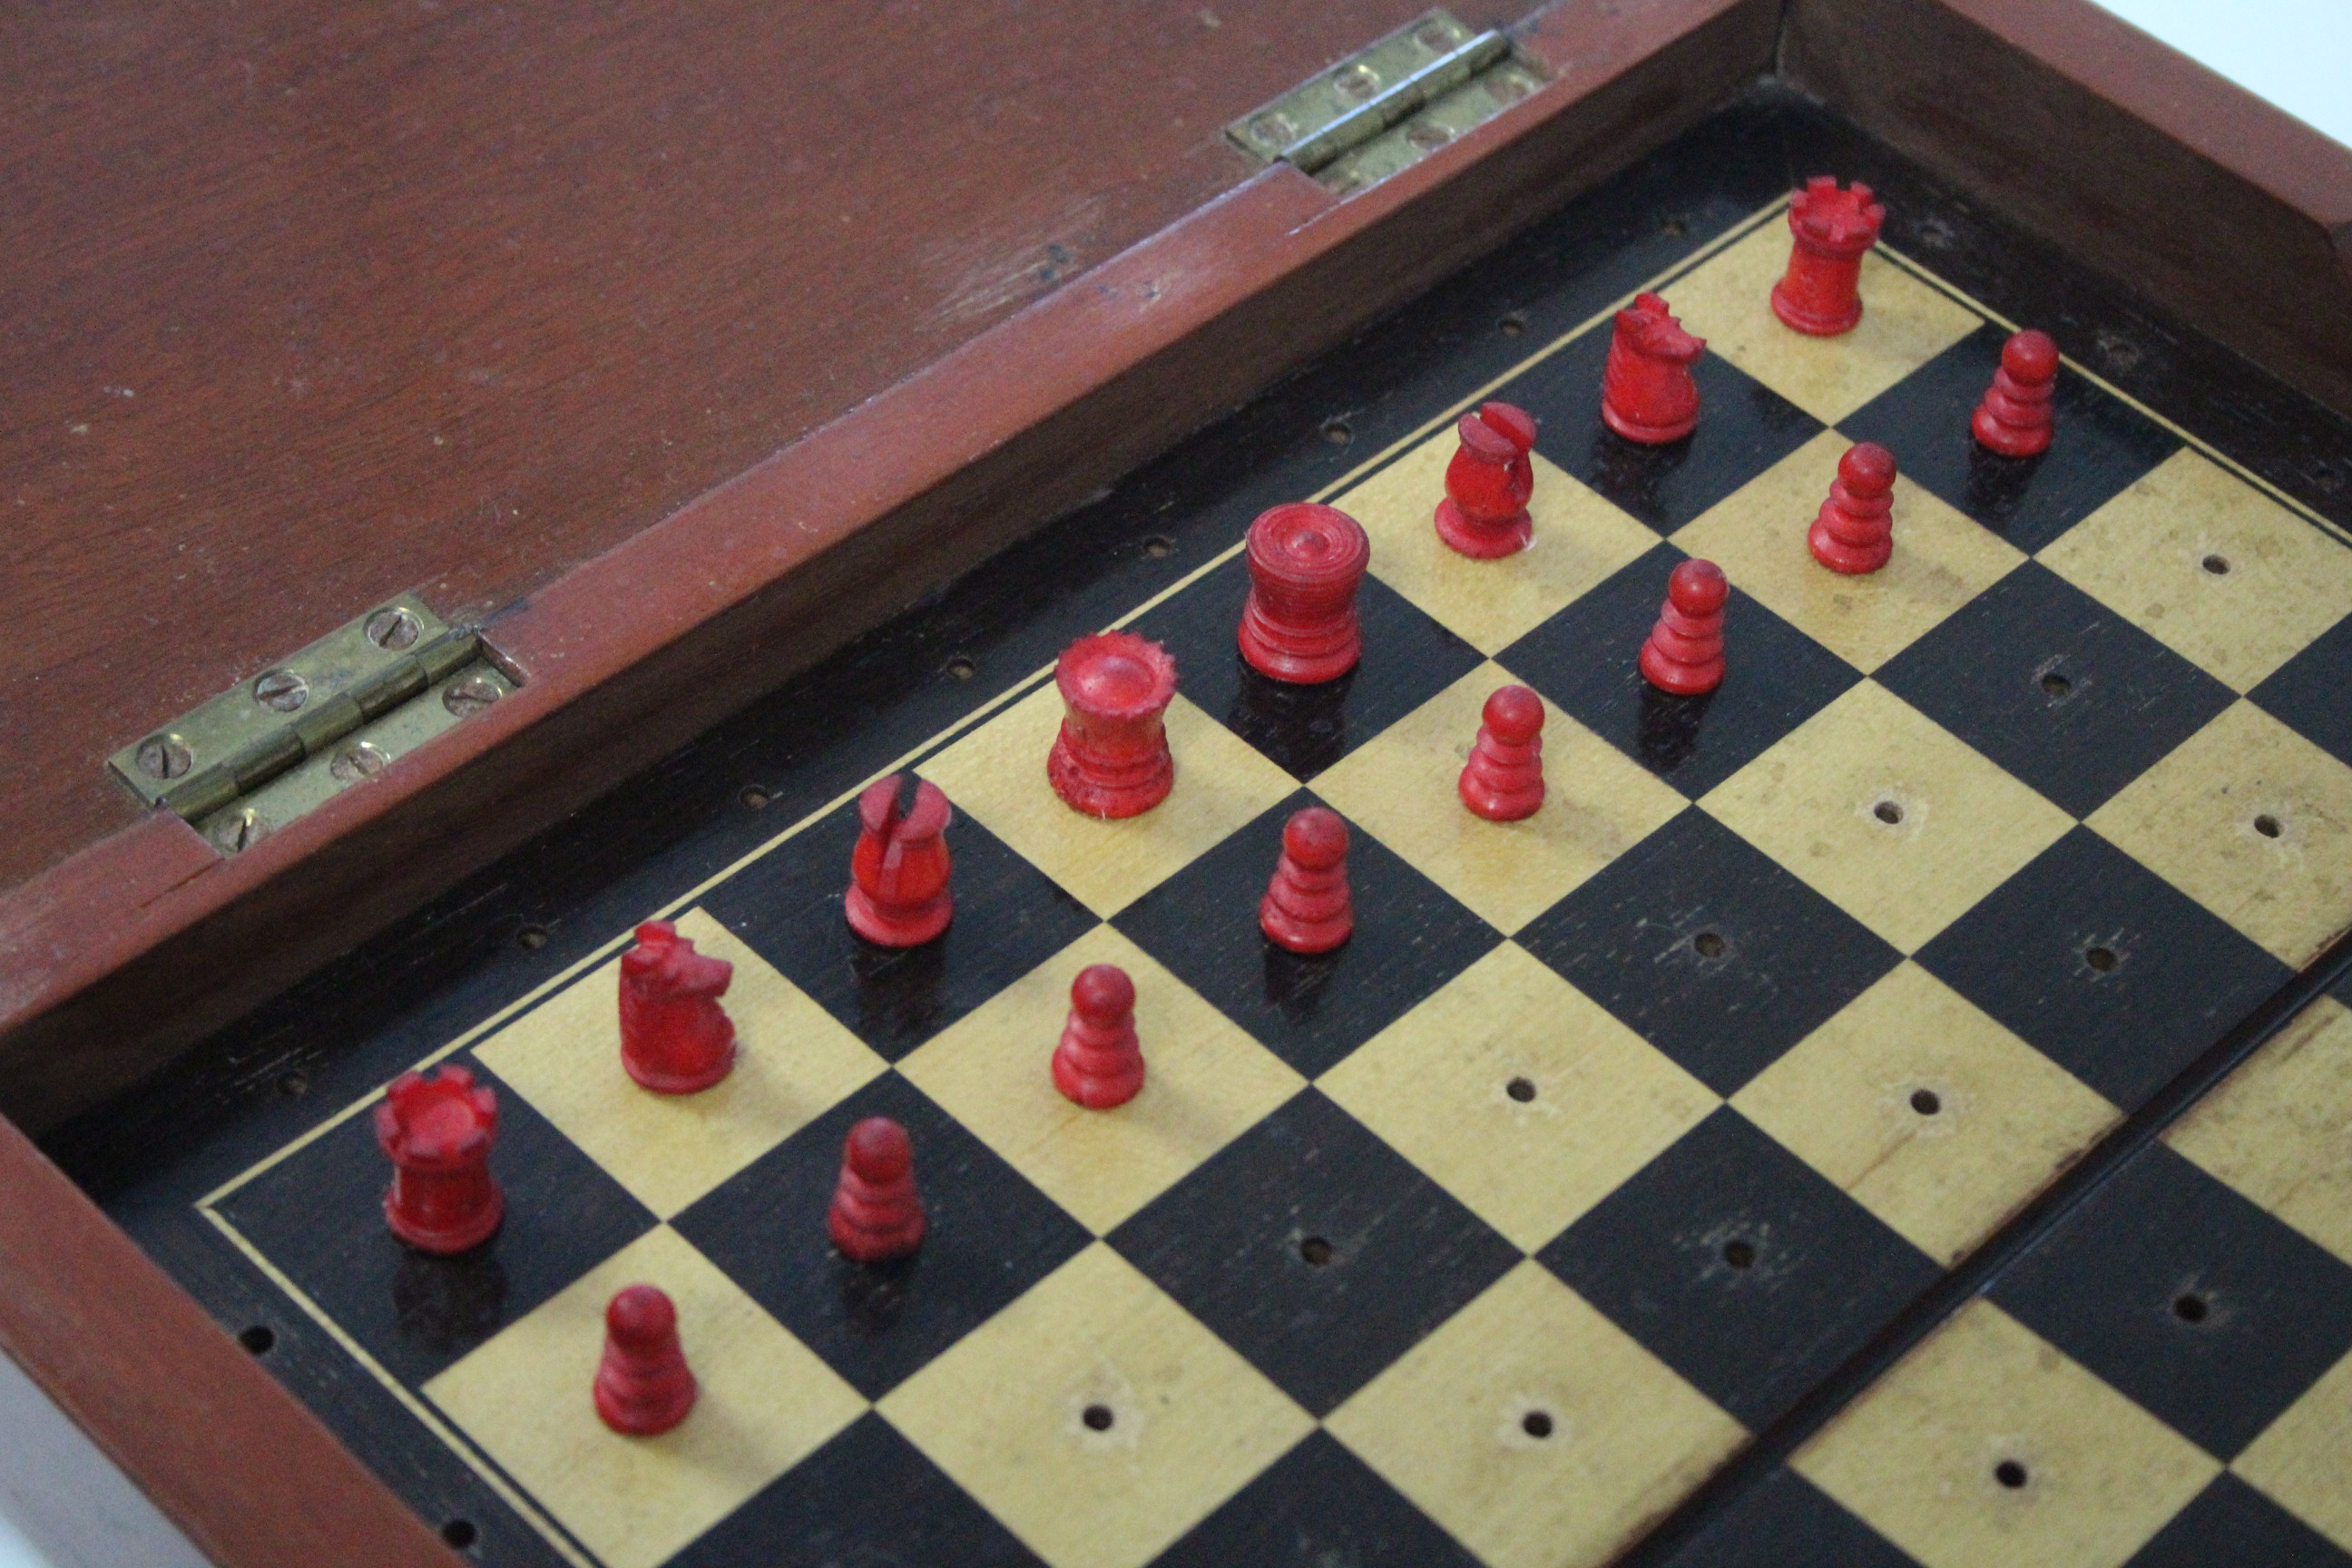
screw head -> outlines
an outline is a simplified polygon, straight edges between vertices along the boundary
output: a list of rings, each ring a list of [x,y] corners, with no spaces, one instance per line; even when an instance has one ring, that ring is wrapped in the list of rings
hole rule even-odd
[[[253,808],[232,808],[215,817],[206,828],[206,836],[216,847],[229,854],[238,853],[256,844],[270,831],[270,824]]]
[[[185,742],[176,734],[166,733],[152,736],[141,743],[135,754],[136,764],[141,772],[154,779],[170,780],[184,776],[193,765],[193,752]]]
[[[289,713],[299,710],[307,700],[309,687],[305,679],[291,670],[275,670],[266,674],[256,681],[253,689],[254,698],[258,703],[278,712]]]
[[[486,677],[478,674],[463,678],[445,688],[442,700],[446,710],[462,719],[478,712],[498,701],[502,694],[499,687]]]
[[[404,607],[392,606],[378,611],[368,619],[364,628],[366,637],[375,646],[394,652],[408,648],[415,643],[421,632],[421,625],[416,616]]]
[[[372,742],[359,742],[346,745],[336,752],[329,763],[330,774],[340,783],[350,784],[382,772],[391,759]]]

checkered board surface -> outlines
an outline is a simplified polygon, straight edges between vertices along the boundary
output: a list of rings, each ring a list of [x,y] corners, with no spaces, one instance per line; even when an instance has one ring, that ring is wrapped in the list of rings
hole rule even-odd
[[[614,938],[596,957],[445,1047],[500,1092],[508,1228],[470,1260],[407,1255],[385,1236],[365,1104],[352,1107],[205,1200],[213,1225],[569,1561],[616,1568],[845,1563],[1580,1565],[1614,1556],[2352,923],[2352,548],[2214,454],[2069,365],[2053,451],[2022,465],[1977,454],[1966,426],[2008,328],[1886,247],[1865,262],[1862,327],[1828,342],[1781,330],[1765,302],[1789,244],[1774,208],[1657,280],[1707,351],[1698,432],[1663,450],[1622,444],[1597,419],[1607,314],[1536,352],[1488,391],[1538,416],[1534,549],[1499,563],[1454,557],[1431,531],[1455,407],[1331,489],[1373,537],[1360,669],[1317,689],[1265,683],[1240,666],[1232,640],[1247,579],[1234,552],[1123,619],[1176,655],[1175,794],[1147,816],[1109,825],[1070,813],[1044,782],[1058,700],[1043,673],[940,735],[910,761],[955,802],[956,924],[925,950],[862,948],[840,913],[855,823],[848,796],[661,910],[736,969],[737,1070],[702,1096],[648,1096],[617,1070]],[[1972,1309],[1823,1437],[1775,1491],[1926,1563],[2119,1563],[2190,1496],[2268,1513],[2352,1551],[2352,1366],[2343,1191],[2283,1174],[2260,1130],[2302,1104],[2276,1084],[2189,1126],[2109,1198],[2178,1227],[2155,1238],[2119,1209]],[[684,1426],[650,1441],[608,1434],[587,1399],[609,1293],[640,1279],[671,1292],[704,1393]],[[877,1113],[910,1128],[932,1226],[917,1258],[869,1270],[830,1255],[823,1220],[846,1126]],[[1357,934],[1323,958],[1269,950],[1254,920],[1285,818],[1318,799],[1351,822]],[[1129,1107],[1086,1113],[1059,1100],[1045,1070],[1076,972],[1101,961],[1134,975],[1150,1082]],[[1453,789],[1486,694],[1516,679],[1546,698],[1547,805],[1516,826],[1469,817]],[[1728,677],[1708,698],[1667,699],[1633,668],[1674,563],[1697,553],[1729,573]],[[1895,560],[1861,580],[1818,569],[1803,540],[1844,447],[1871,437],[1899,455]],[[2135,1287],[2210,1294],[2210,1334],[2171,1362],[2139,1349],[2170,1310],[2076,1289],[2120,1247]],[[2038,1479],[2013,1497],[1934,1468],[2021,1431]],[[2227,1211],[2247,1220],[2217,1253],[2180,1216]],[[2257,1317],[2294,1343],[2231,1336]]]

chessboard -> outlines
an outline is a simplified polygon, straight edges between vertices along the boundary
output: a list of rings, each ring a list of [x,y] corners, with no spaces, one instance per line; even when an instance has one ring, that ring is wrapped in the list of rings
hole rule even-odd
[[[1740,108],[1649,159],[1302,377],[623,792],[632,825],[591,811],[254,1021],[207,1070],[226,1133],[117,1115],[101,1193],[113,1213],[457,1545],[509,1564],[1404,1565],[1573,1568],[1641,1552],[1689,1564],[2352,1563],[2352,1025],[2324,986],[2352,902],[2352,550],[2344,529],[2193,425],[2247,366],[2152,403],[2122,384],[2139,355],[2202,366],[2113,289],[1998,228],[1811,109]],[[371,1110],[398,1071],[462,1064],[499,1095],[505,1226],[473,1254],[431,1258],[387,1235]],[[1102,627],[1131,628],[1175,657],[1174,793],[1139,818],[1082,817],[1046,787],[1058,646]],[[1370,535],[1360,667],[1324,687],[1267,681],[1236,655],[1249,518],[1281,500],[1336,504]],[[716,1089],[656,1097],[619,1071],[615,973],[635,924],[659,916],[732,965],[739,1064]],[[931,780],[954,804],[955,923],[922,948],[869,947],[843,920],[858,791],[894,772]],[[1766,300],[1789,255],[1788,187],[1813,173],[1869,177],[1891,208],[1853,332],[1816,340],[1781,327]],[[1534,548],[1496,562],[1454,555],[1431,528],[1460,414],[1496,398],[1536,416]],[[606,1430],[588,1398],[612,1292],[640,1280],[670,1294],[702,1395],[684,1425],[650,1439]],[[1598,395],[1613,312],[1652,289],[1706,343],[1696,433],[1645,448],[1602,426]],[[930,1230],[911,1259],[860,1267],[831,1251],[824,1217],[848,1126],[880,1114],[908,1129]],[[1288,816],[1319,802],[1348,820],[1357,930],[1338,952],[1306,957],[1268,944],[1255,917]],[[1108,962],[1133,976],[1149,1083],[1125,1108],[1080,1110],[1046,1072],[1077,972]],[[1512,825],[1471,816],[1454,792],[1486,696],[1518,682],[1544,699],[1545,806]],[[1705,697],[1667,697],[1634,668],[1675,563],[1701,556],[1727,573],[1727,677]],[[1867,577],[1822,571],[1803,542],[1843,451],[1869,439],[1898,458],[1893,561]],[[2011,331],[2038,324],[2065,347],[2052,450],[2020,461],[1977,449],[1968,422]],[[445,944],[485,907],[510,911],[496,957]],[[134,1160],[121,1130],[170,1125]]]

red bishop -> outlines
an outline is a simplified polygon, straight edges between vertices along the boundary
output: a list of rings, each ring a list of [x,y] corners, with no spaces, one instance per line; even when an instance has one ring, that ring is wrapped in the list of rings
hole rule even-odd
[[[926,1217],[914,1178],[911,1142],[903,1126],[889,1118],[873,1117],[856,1123],[846,1138],[842,1169],[827,1217],[831,1241],[843,1256],[861,1264],[877,1264],[908,1256],[918,1249],[925,1234]]]
[[[1603,371],[1602,416],[1610,428],[1627,440],[1652,445],[1669,443],[1690,434],[1699,419],[1700,395],[1690,368],[1705,352],[1705,341],[1683,330],[1662,296],[1644,292],[1617,316]]]
[[[483,1243],[498,1229],[503,1215],[503,1193],[488,1167],[499,1121],[495,1094],[463,1066],[446,1066],[428,1075],[412,1071],[394,1080],[373,1112],[373,1132],[396,1171],[383,1205],[388,1227],[401,1241],[427,1253],[453,1256]]]
[[[1436,507],[1433,522],[1438,535],[1455,552],[1473,558],[1496,559],[1527,549],[1532,540],[1532,521],[1528,507],[1534,483],[1530,456],[1538,430],[1533,416],[1511,405],[1492,401],[1462,416],[1456,427],[1460,445],[1444,475],[1446,496]]]
[[[662,1289],[648,1284],[635,1284],[619,1290],[607,1304],[605,1344],[593,1384],[593,1400],[598,1415],[608,1427],[625,1436],[650,1436],[670,1430],[685,1419],[697,1399],[698,1384],[685,1357],[673,1301]]]
[[[1056,665],[1056,684],[1066,711],[1046,762],[1049,783],[1064,802],[1078,811],[1101,818],[1129,818],[1155,807],[1171,790],[1175,766],[1165,732],[1164,715],[1176,692],[1176,663],[1162,647],[1130,632],[1116,631],[1082,637],[1066,648]]]
[[[1539,810],[1545,797],[1540,734],[1545,714],[1541,700],[1534,690],[1520,685],[1507,685],[1494,692],[1484,704],[1481,727],[1458,782],[1459,795],[1469,810],[1488,821],[1506,822],[1524,819]]]
[[[691,939],[680,936],[670,921],[650,921],[635,928],[636,944],[620,960],[619,1012],[623,1067],[643,1087],[660,1093],[685,1094],[709,1088],[724,1079],[733,1065],[736,1047],[735,1027],[720,1002],[732,980],[732,963],[697,952]]]
[[[1721,569],[1711,562],[1693,558],[1677,564],[1669,576],[1667,596],[1660,616],[1638,657],[1641,672],[1654,686],[1675,695],[1694,696],[1713,690],[1721,681],[1725,671],[1723,622],[1729,584]]]
[[[942,790],[926,779],[916,784],[911,803],[902,807],[904,775],[894,774],[868,785],[858,801],[860,835],[852,856],[852,883],[844,899],[847,921],[860,937],[885,947],[908,949],[937,938],[952,921],[951,859],[943,836],[954,814]]]
[[[2012,335],[2004,344],[1999,366],[1970,423],[1975,440],[1991,451],[2011,458],[2032,457],[2047,449],[2053,438],[2053,397],[2061,358],[2057,345],[2047,333],[2031,328]]]
[[[1815,176],[1792,196],[1787,219],[1794,239],[1789,268],[1770,293],[1771,309],[1785,325],[1811,336],[1835,336],[1853,329],[1864,312],[1857,281],[1864,255],[1877,242],[1885,213],[1868,185],[1858,182],[1842,190],[1833,176]]]
[[[1879,571],[1891,557],[1893,488],[1897,475],[1896,460],[1886,447],[1865,441],[1851,447],[1840,459],[1837,476],[1808,533],[1808,545],[1816,561],[1840,574],[1863,574]]]
[[[1057,1089],[1070,1100],[1092,1110],[1110,1109],[1132,1100],[1144,1086],[1146,1068],[1134,1020],[1136,991],[1131,978],[1118,966],[1106,963],[1088,966],[1073,982],[1068,1018],[1050,1064]]]
[[[1345,942],[1353,932],[1352,902],[1346,865],[1349,834],[1344,819],[1326,806],[1309,806],[1296,813],[1285,826],[1280,855],[1260,909],[1261,930],[1268,939],[1289,951],[1308,954],[1328,952]]]
[[[1370,539],[1357,521],[1334,507],[1297,501],[1274,507],[1256,518],[1247,534],[1246,555],[1252,587],[1238,629],[1239,648],[1249,666],[1274,680],[1314,685],[1334,679],[1356,666],[1362,649],[1355,597],[1370,559]]]

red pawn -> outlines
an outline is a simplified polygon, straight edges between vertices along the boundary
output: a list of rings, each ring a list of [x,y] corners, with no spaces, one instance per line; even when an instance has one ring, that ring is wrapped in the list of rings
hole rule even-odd
[[[727,961],[698,953],[691,940],[679,936],[671,921],[653,920],[635,928],[636,946],[623,955],[620,965],[619,1010],[623,1065],[635,1082],[657,1092],[683,1095],[708,1088],[725,1079],[735,1059],[736,1028],[719,1001],[731,983],[733,966]]]
[[[1286,682],[1309,685],[1334,679],[1357,665],[1362,649],[1355,597],[1370,559],[1370,540],[1359,522],[1333,507],[1299,501],[1276,506],[1255,519],[1247,535],[1247,564],[1253,586],[1239,626],[1238,641],[1244,658],[1261,674]]]
[[[1898,469],[1892,452],[1876,443],[1865,442],[1854,446],[1841,458],[1837,476],[1807,535],[1811,554],[1822,564],[1844,574],[1874,573],[1885,564],[1892,554],[1892,491]]]
[[[607,1305],[605,1345],[593,1388],[596,1412],[608,1427],[625,1436],[651,1436],[670,1429],[684,1420],[695,1403],[698,1386],[684,1355],[673,1302],[666,1293],[650,1284],[636,1284],[619,1290]]]
[[[1434,527],[1446,544],[1461,554],[1480,559],[1502,558],[1528,548],[1532,540],[1532,521],[1527,507],[1534,486],[1530,456],[1537,432],[1534,417],[1514,405],[1491,401],[1461,418],[1456,428],[1461,444],[1445,474],[1446,498],[1435,508]]]
[[[1461,797],[1471,812],[1490,821],[1518,821],[1533,815],[1541,805],[1546,793],[1541,766],[1540,731],[1546,714],[1539,696],[1525,686],[1507,685],[1491,695],[1484,705],[1482,726],[1457,784]]]
[[[1082,637],[1066,648],[1057,664],[1056,681],[1066,712],[1046,762],[1049,780],[1056,794],[1072,808],[1100,818],[1131,818],[1158,805],[1171,790],[1175,766],[1164,731],[1164,714],[1176,691],[1176,664],[1164,648],[1132,633],[1118,631]]]
[[[1710,691],[1720,683],[1725,670],[1722,626],[1729,585],[1721,569],[1711,562],[1693,558],[1678,564],[1669,576],[1667,597],[1656,624],[1640,653],[1640,671],[1654,685],[1674,695],[1693,696]]]
[[[395,1165],[395,1175],[384,1201],[385,1220],[396,1237],[419,1250],[437,1255],[458,1254],[484,1242],[497,1230],[503,1215],[503,1193],[487,1167],[498,1126],[497,1097],[464,1067],[446,1066],[429,1076],[411,1071],[395,1079],[373,1112],[377,1142]]]
[[[1857,282],[1863,256],[1877,242],[1885,213],[1868,185],[1859,182],[1842,191],[1832,176],[1815,176],[1792,196],[1788,221],[1795,239],[1789,267],[1769,295],[1772,309],[1783,324],[1811,336],[1834,336],[1853,329],[1864,312]]]
[[[1678,440],[1694,430],[1700,413],[1700,397],[1690,367],[1704,353],[1705,341],[1685,331],[1674,318],[1664,299],[1654,293],[1642,293],[1633,306],[1618,312],[1603,373],[1602,416],[1611,429],[1628,440],[1654,445]]]
[[[1268,939],[1293,952],[1310,954],[1327,952],[1348,941],[1353,930],[1352,906],[1345,863],[1349,835],[1344,819],[1327,807],[1310,806],[1297,812],[1285,826],[1282,850],[1260,910],[1261,929]]]
[[[834,1246],[846,1258],[862,1264],[882,1263],[912,1254],[924,1237],[926,1218],[913,1176],[911,1143],[902,1125],[887,1118],[874,1117],[857,1122],[846,1138],[843,1168],[829,1211],[828,1228]]]
[[[1146,1068],[1134,1023],[1135,990],[1131,978],[1117,965],[1090,965],[1075,979],[1071,992],[1071,1011],[1051,1063],[1055,1087],[1068,1099],[1091,1110],[1110,1109],[1132,1100],[1144,1085]]]
[[[2047,449],[2053,437],[2053,397],[2060,360],[2059,349],[2050,335],[2032,328],[2012,335],[2003,346],[2000,363],[1970,423],[1976,441],[1993,451],[2012,458],[2032,457]]]
[[[856,934],[876,944],[896,948],[916,947],[939,936],[952,920],[951,858],[942,835],[952,820],[952,809],[940,787],[927,780],[918,782],[911,807],[901,816],[899,806],[902,775],[894,774],[870,784],[859,798],[860,837],[852,855],[852,883],[844,899],[847,921]]]

